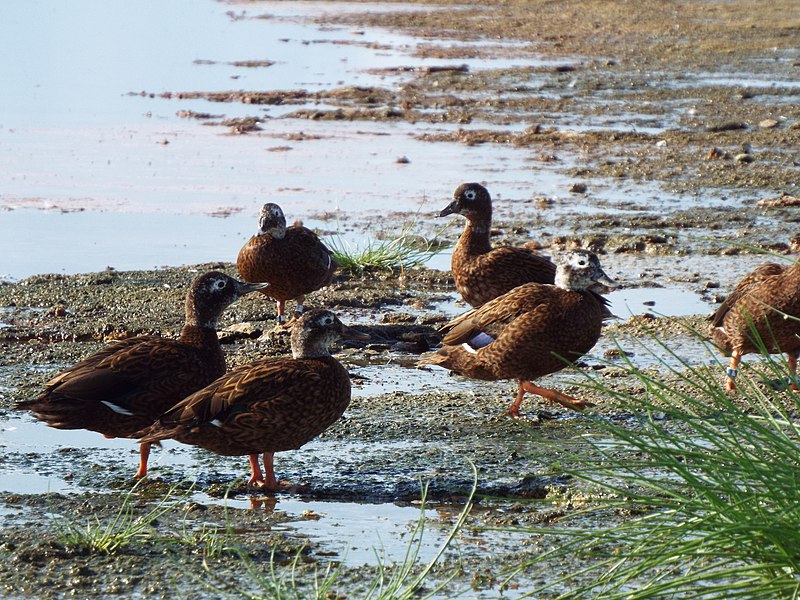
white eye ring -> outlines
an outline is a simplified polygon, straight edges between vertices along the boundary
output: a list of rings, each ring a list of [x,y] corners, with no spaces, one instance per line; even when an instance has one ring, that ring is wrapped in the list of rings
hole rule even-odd
[[[325,317],[323,320],[323,324],[325,325],[329,325],[333,323],[333,319],[330,317]]]
[[[216,281],[215,285],[217,289],[223,289],[227,286],[227,282],[224,280],[220,279]]]
[[[476,190],[469,190],[465,191],[464,195],[467,200],[474,200],[478,194],[474,191]]]

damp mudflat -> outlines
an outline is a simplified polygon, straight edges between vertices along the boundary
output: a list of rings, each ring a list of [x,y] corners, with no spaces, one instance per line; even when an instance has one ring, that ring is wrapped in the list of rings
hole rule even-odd
[[[595,373],[616,390],[636,388],[624,369],[626,360],[667,377],[684,363],[722,367],[712,350],[694,332],[740,277],[765,260],[758,250],[787,255],[795,251],[800,135],[800,40],[791,2],[709,2],[677,7],[648,1],[636,8],[590,0],[560,5],[297,2],[138,2],[121,8],[87,0],[62,6],[34,1],[2,8],[8,35],[0,36],[0,74],[14,93],[0,95],[0,277],[0,515],[3,595],[10,597],[104,597],[239,596],[239,588],[270,597],[265,564],[308,585],[339,564],[338,597],[362,597],[385,565],[396,572],[412,548],[420,566],[437,555],[475,484],[475,507],[431,575],[430,586],[456,575],[435,597],[518,597],[542,581],[575,571],[569,563],[512,575],[525,556],[543,550],[548,542],[524,529],[551,523],[592,501],[592,489],[564,475],[583,451],[593,420],[528,398],[520,422],[502,415],[515,394],[513,382],[478,383],[415,365],[419,353],[437,344],[436,326],[466,309],[453,289],[447,248],[421,268],[340,276],[333,286],[309,297],[308,305],[327,305],[372,338],[336,351],[353,376],[353,402],[342,420],[303,449],[276,455],[277,475],[297,485],[288,493],[265,495],[245,489],[245,459],[223,458],[171,442],[154,451],[152,475],[132,492],[136,444],[91,433],[52,431],[11,406],[38,393],[46,379],[119,335],[179,332],[185,286],[200,271],[218,267],[233,274],[236,251],[254,230],[259,205],[272,200],[327,239],[354,248],[409,232],[445,244],[455,242],[463,222],[435,217],[461,181],[484,181],[494,198],[495,244],[537,241],[548,254],[576,245],[599,251],[604,268],[624,286],[609,296],[616,319],[578,370],[542,380],[570,394],[586,396],[585,373]],[[249,324],[222,334],[229,366],[288,351],[285,337],[256,338],[272,327],[275,306],[247,297],[226,311],[220,328]],[[110,555],[65,543],[69,529],[113,522],[122,506],[148,524],[142,535]],[[631,417],[599,393],[592,414],[625,421]]]

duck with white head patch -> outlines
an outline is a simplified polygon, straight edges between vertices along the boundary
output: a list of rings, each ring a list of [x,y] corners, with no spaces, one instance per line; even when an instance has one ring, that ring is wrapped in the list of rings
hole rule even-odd
[[[518,396],[507,411],[512,417],[520,417],[519,409],[525,392],[536,394],[573,410],[582,410],[591,403],[576,399],[556,390],[535,385],[532,380],[558,371],[573,363],[591,349],[600,337],[603,321],[613,316],[608,309],[608,302],[593,290],[598,284],[614,288],[616,283],[605,274],[596,255],[586,250],[577,249],[565,252],[556,261],[555,285],[526,283],[454,319],[440,330],[444,335],[442,349],[421,357],[419,365],[438,365],[467,377],[482,380],[519,379]]]
[[[237,268],[243,279],[250,282],[266,282],[270,284],[262,293],[277,301],[277,318],[279,326],[286,322],[285,305],[287,300],[296,300],[295,316],[302,314],[306,295],[330,284],[338,265],[331,252],[320,240],[315,233],[298,223],[288,227],[281,207],[273,203],[265,203],[261,209],[259,219],[259,230],[240,250],[237,260]]]

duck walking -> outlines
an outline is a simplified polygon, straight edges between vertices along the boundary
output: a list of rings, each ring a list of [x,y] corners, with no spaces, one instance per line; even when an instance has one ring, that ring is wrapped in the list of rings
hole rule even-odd
[[[141,442],[147,443],[170,438],[227,456],[248,455],[251,469],[250,485],[273,491],[289,486],[276,480],[273,464],[274,452],[297,449],[320,434],[340,417],[350,402],[351,386],[348,372],[329,352],[329,346],[339,338],[368,339],[365,335],[346,327],[331,311],[318,309],[307,312],[296,321],[291,332],[292,357],[269,358],[236,368],[187,398],[164,414],[150,427],[141,432]],[[263,453],[264,471],[260,468],[258,456]]]
[[[215,270],[197,277],[187,293],[185,305],[185,322],[178,340],[153,335],[139,336],[116,342],[79,362],[46,383],[44,391],[35,399],[18,403],[15,408],[32,411],[36,417],[52,427],[60,429],[85,429],[98,432],[108,437],[130,438],[183,398],[206,385],[225,372],[226,364],[216,331],[217,320],[226,307],[245,294],[263,288],[267,284],[245,284]],[[135,476],[139,478],[146,477],[150,443],[142,443],[140,447],[140,464]]]
[[[443,347],[436,352],[423,355],[418,363],[437,365],[470,378],[485,380],[519,379],[518,395],[507,412],[517,418],[524,393],[533,393],[571,409],[580,411],[591,404],[558,391],[535,385],[532,380],[563,369],[590,350],[599,338],[603,321],[613,316],[608,309],[608,301],[591,289],[597,283],[614,288],[617,284],[605,274],[596,255],[586,250],[576,249],[564,253],[557,261],[555,284],[526,283],[456,318],[443,327]]]
[[[726,370],[726,390],[731,391],[736,389],[735,379],[738,373],[738,367],[743,355],[761,351],[762,345],[771,353],[786,353],[790,372],[791,389],[797,390],[797,362],[800,355],[800,275],[800,262],[784,265],[769,262],[760,266],[744,277],[710,318],[713,327],[711,335],[713,342],[731,357],[729,366]]]
[[[277,301],[277,322],[282,325],[285,321],[285,304],[287,300],[296,300],[296,317],[302,313],[306,295],[331,283],[334,272],[339,266],[332,253],[320,240],[315,233],[299,224],[287,227],[285,215],[279,205],[267,202],[261,209],[259,219],[259,231],[247,241],[238,254],[237,267],[242,278],[249,282],[266,282],[271,285],[261,292]]]
[[[457,213],[466,217],[466,224],[452,255],[451,268],[457,290],[468,304],[476,308],[522,284],[531,282],[549,284],[554,282],[556,267],[549,259],[528,248],[508,246],[493,248],[490,239],[492,216],[492,202],[488,189],[477,183],[464,183],[456,188],[453,201],[439,213],[439,217]]]

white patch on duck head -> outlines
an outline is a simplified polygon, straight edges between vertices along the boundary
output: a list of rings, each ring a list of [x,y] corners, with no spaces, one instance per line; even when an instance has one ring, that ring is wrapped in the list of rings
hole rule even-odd
[[[575,249],[562,254],[556,261],[557,269],[555,279],[555,285],[563,289],[579,291],[590,289],[594,284],[599,283],[612,288],[618,285],[604,272],[596,255],[588,250],[580,249]]]
[[[265,203],[261,209],[259,217],[259,231],[257,235],[267,235],[275,239],[284,239],[286,232],[286,218],[281,208],[277,204],[271,203]]]

